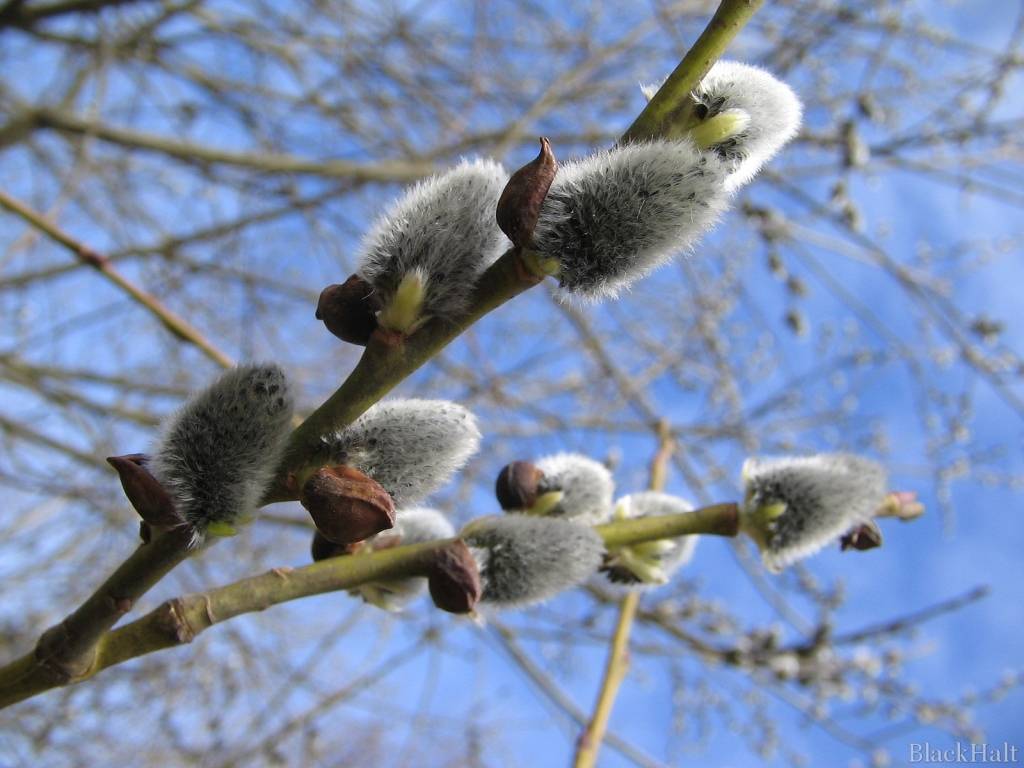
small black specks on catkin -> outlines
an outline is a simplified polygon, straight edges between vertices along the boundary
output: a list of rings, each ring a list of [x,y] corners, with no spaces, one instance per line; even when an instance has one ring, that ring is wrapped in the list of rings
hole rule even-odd
[[[168,421],[151,464],[152,473],[170,493],[179,512],[195,530],[197,543],[201,540],[205,529],[214,522],[231,524],[255,510],[281,455],[290,427],[293,404],[284,372],[276,364],[239,366],[227,372],[184,404]]]

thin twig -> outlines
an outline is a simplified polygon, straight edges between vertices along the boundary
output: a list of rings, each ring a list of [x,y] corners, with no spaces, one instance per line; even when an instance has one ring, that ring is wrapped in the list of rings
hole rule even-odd
[[[631,590],[621,599],[617,623],[610,644],[604,675],[592,715],[579,740],[574,763],[575,768],[591,768],[595,766],[602,742],[605,736],[613,707],[619,690],[628,672],[630,662],[629,638],[639,604],[640,590]],[[658,428],[658,447],[651,463],[649,485],[651,491],[661,491],[665,486],[668,463],[674,448],[674,442],[669,422],[662,420]]]
[[[17,215],[41,232],[70,251],[78,260],[99,272],[153,315],[176,337],[197,347],[208,357],[222,367],[229,368],[234,365],[232,359],[218,349],[197,329],[165,306],[154,296],[135,285],[116,270],[108,258],[75,239],[53,224],[44,216],[11,197],[0,190],[0,206]]]

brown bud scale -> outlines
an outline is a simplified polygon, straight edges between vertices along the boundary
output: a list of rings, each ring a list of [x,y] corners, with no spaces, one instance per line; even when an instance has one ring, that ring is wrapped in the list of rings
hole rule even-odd
[[[532,463],[525,461],[515,461],[505,466],[500,472],[496,482],[495,491],[499,503],[504,510],[527,509],[531,508],[536,501],[539,493],[539,485],[544,476],[543,472]]]
[[[497,203],[496,217],[498,225],[515,246],[522,248],[530,248],[534,230],[538,220],[541,208],[557,172],[558,165],[547,138],[540,137],[541,151],[535,159],[512,174]]]
[[[323,321],[330,332],[341,340],[365,347],[377,325],[377,313],[382,307],[381,300],[371,285],[357,275],[352,275],[342,284],[331,284],[320,293],[315,317]]]
[[[128,455],[108,457],[107,462],[118,472],[125,495],[143,520],[149,525],[157,528],[170,529],[185,525],[185,521],[175,508],[172,498],[145,466],[149,458],[144,454],[128,454]]]
[[[462,539],[456,539],[438,551],[435,562],[431,566],[428,576],[429,592],[436,606],[445,611],[457,614],[472,613],[482,594],[482,587],[478,565],[469,548]]]
[[[362,540],[394,526],[394,504],[392,498],[381,485],[363,473],[349,466],[321,467],[307,479],[302,488],[300,502],[309,511],[316,526],[325,538],[337,544],[348,544]]]

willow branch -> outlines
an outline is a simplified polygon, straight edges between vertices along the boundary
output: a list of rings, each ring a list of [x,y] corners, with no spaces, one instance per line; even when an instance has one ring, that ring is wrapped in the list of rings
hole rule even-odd
[[[148,543],[140,546],[93,594],[62,622],[43,633],[35,649],[0,669],[0,706],[5,706],[44,690],[69,684],[90,675],[97,660],[97,644],[113,625],[131,609],[135,601],[189,555],[187,535],[169,533],[156,536]]]
[[[370,163],[360,163],[338,159],[306,158],[292,155],[257,152],[240,152],[213,148],[84,119],[72,114],[51,109],[39,109],[30,114],[33,126],[52,129],[60,133],[85,136],[122,147],[161,154],[188,163],[209,165],[214,164],[245,168],[264,173],[291,173],[333,178],[351,179],[360,182],[410,182],[423,178],[436,170],[434,163],[419,161],[385,161]]]
[[[163,326],[179,339],[196,347],[221,367],[228,368],[235,364],[230,357],[215,347],[201,332],[168,308],[154,296],[137,286],[117,271],[109,259],[75,239],[53,224],[44,216],[11,197],[0,190],[0,207],[20,217],[36,229],[71,252],[79,261],[96,270],[160,321]]]
[[[80,627],[96,629],[95,613],[123,615],[130,607],[135,594],[122,594],[116,589],[124,584],[141,594],[182,559],[182,547],[173,546],[166,535],[143,547],[77,612],[48,633],[64,644],[57,647],[88,651],[87,662],[72,669],[65,666],[56,671],[39,649],[0,669],[0,709],[53,688],[88,679],[104,669],[159,650],[188,643],[208,628],[240,615],[266,609],[274,605],[322,593],[350,589],[368,583],[426,575],[440,550],[451,544],[451,539],[329,559],[297,569],[280,568],[212,590],[170,599],[150,613],[115,630],[97,636],[78,631]],[[722,504],[691,512],[654,518],[615,521],[595,528],[608,545],[621,546],[686,534],[737,535],[738,517],[736,504]],[[165,553],[164,573],[129,573],[132,566],[149,562],[138,555],[155,546]],[[43,651],[51,644],[41,641]]]

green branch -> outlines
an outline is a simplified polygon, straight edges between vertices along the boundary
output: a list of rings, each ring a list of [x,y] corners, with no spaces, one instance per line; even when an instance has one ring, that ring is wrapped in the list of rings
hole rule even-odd
[[[218,588],[168,600],[146,615],[122,627],[104,634],[95,645],[88,665],[63,675],[40,675],[38,657],[29,654],[0,670],[0,709],[56,687],[87,680],[104,669],[146,654],[191,642],[202,632],[214,625],[241,615],[317,594],[351,589],[368,583],[425,576],[439,551],[452,543],[450,539],[325,560],[298,569],[280,568]],[[688,534],[735,535],[738,529],[736,504],[721,504],[678,515],[618,521],[594,528],[610,547],[634,544],[669,536]]]

